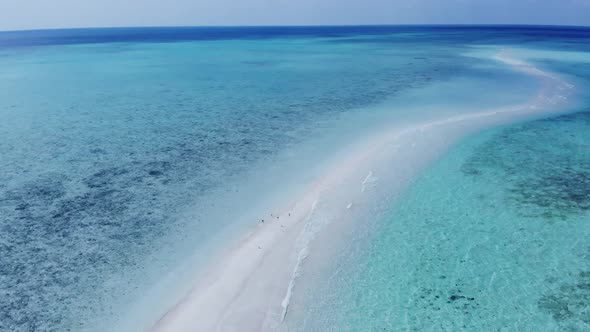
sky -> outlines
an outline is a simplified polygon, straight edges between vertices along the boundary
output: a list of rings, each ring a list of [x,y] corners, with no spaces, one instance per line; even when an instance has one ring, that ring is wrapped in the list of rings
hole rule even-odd
[[[590,0],[0,0],[0,30],[13,30],[55,28],[137,26],[282,25],[344,25],[367,24],[529,24],[590,25]]]

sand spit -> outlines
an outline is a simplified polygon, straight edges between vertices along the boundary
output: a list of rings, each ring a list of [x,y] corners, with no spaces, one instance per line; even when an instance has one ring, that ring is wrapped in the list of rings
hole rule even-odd
[[[345,157],[335,162],[329,173],[321,177],[301,196],[295,198],[279,209],[269,209],[268,215],[260,216],[259,226],[228,250],[220,254],[215,261],[194,284],[190,292],[154,324],[152,331],[162,332],[195,331],[265,331],[279,328],[288,314],[291,297],[296,288],[298,276],[302,273],[311,243],[318,231],[334,226],[332,221],[344,218],[352,210],[362,207],[364,198],[371,194],[371,187],[380,185],[383,174],[378,172],[380,163],[391,158],[387,155],[402,153],[391,147],[417,143],[426,138],[436,140],[436,135],[452,132],[445,142],[435,148],[444,149],[453,140],[457,139],[469,132],[469,128],[480,128],[539,112],[555,109],[567,101],[568,90],[574,87],[560,78],[509,56],[506,50],[493,57],[517,70],[537,78],[541,83],[541,89],[527,103],[432,121],[379,133],[351,148]],[[429,159],[423,155],[430,152],[417,151],[412,156]]]

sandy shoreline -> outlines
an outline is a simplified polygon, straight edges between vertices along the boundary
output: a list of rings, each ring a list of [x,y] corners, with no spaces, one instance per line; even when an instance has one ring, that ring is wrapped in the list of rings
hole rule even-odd
[[[422,123],[405,128],[399,128],[379,134],[351,148],[348,154],[336,163],[331,172],[320,178],[301,196],[284,205],[282,209],[272,209],[279,212],[260,217],[260,224],[249,234],[228,250],[220,254],[215,261],[194,284],[190,292],[154,324],[152,331],[264,331],[279,328],[288,313],[291,294],[295,291],[297,277],[308,254],[308,248],[316,233],[325,228],[331,221],[346,217],[348,211],[357,207],[367,194],[366,189],[375,183],[382,174],[374,170],[380,162],[389,158],[388,154],[396,154],[392,146],[420,141],[425,135],[434,140],[440,132],[451,132],[462,127],[483,127],[535,112],[542,112],[567,101],[566,90],[573,87],[559,78],[516,59],[510,58],[504,51],[494,58],[519,71],[538,78],[542,83],[542,88],[528,103]],[[442,148],[463,135],[454,133],[446,138]]]

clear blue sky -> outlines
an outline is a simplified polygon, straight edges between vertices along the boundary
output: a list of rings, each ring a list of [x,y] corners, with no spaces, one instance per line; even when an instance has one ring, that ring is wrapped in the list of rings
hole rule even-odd
[[[471,24],[541,24],[590,25],[590,0],[0,0],[0,30],[79,27],[195,25],[306,25],[329,24],[440,24],[448,23]]]

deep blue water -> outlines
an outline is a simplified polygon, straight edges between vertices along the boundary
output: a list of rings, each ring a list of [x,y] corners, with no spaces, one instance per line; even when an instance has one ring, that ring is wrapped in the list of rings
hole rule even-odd
[[[493,41],[498,42],[505,40],[511,43],[518,42],[532,43],[539,42],[541,38],[549,40],[579,42],[581,46],[588,47],[586,42],[590,31],[590,27],[522,26],[463,26],[459,25],[417,26],[412,25],[402,26],[341,26],[245,27],[184,27],[102,28],[11,31],[0,32],[0,47],[55,45],[124,42],[171,42],[239,39],[298,38],[340,38],[362,36],[373,36],[369,40],[394,41],[396,34],[415,33],[414,40],[435,39],[442,43],[473,42]],[[437,34],[443,38],[436,38]]]

